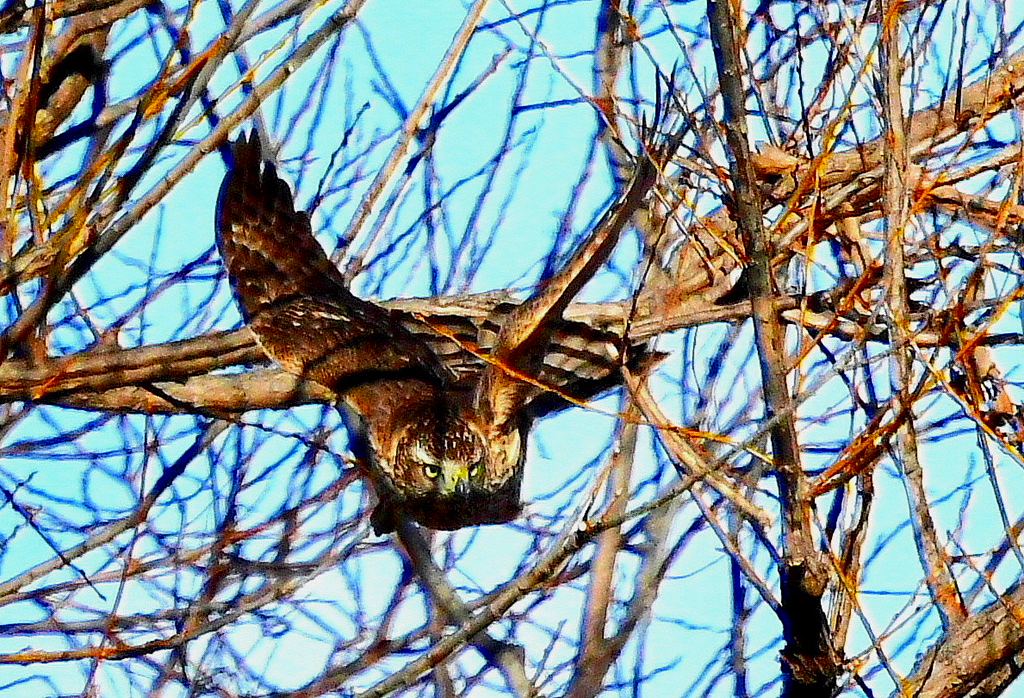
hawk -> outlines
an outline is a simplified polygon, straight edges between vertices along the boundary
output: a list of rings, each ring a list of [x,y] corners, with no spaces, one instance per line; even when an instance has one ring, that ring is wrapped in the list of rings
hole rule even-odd
[[[231,162],[220,189],[216,222],[218,243],[241,312],[263,351],[285,370],[327,387],[356,419],[358,435],[366,447],[368,470],[379,502],[370,519],[377,533],[394,531],[395,515],[405,515],[432,529],[451,530],[467,526],[508,522],[518,514],[529,421],[525,405],[540,392],[534,381],[520,379],[534,371],[551,335],[551,323],[609,254],[622,228],[653,184],[657,170],[651,157],[644,158],[624,199],[566,265],[532,298],[506,317],[490,359],[472,389],[465,389],[425,341],[406,329],[398,315],[353,294],[312,233],[309,215],[294,208],[291,190],[265,158],[255,134],[234,141]]]

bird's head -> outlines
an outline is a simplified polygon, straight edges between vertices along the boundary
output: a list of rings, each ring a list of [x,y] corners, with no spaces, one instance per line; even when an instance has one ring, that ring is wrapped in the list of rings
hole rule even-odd
[[[508,522],[519,513],[524,449],[523,430],[517,428],[496,433],[477,421],[471,410],[440,410],[418,414],[392,432],[389,447],[375,448],[374,471],[383,486],[382,497],[420,523],[433,529],[452,530],[467,526]],[[386,523],[376,528],[388,528]]]

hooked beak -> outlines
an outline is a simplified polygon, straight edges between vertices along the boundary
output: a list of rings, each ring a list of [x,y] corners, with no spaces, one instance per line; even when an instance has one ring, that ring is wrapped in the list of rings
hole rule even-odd
[[[469,468],[464,464],[448,463],[444,463],[442,468],[443,478],[442,485],[440,490],[443,495],[448,496],[455,494],[463,495],[467,493],[469,489]]]

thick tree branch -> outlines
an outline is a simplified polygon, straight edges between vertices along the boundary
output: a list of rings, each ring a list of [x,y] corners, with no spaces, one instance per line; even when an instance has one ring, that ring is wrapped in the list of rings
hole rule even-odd
[[[709,0],[709,20],[724,108],[724,128],[728,149],[732,189],[730,206],[751,259],[744,271],[749,289],[765,407],[765,418],[772,423],[770,433],[774,471],[777,476],[783,517],[784,557],[781,579],[782,620],[786,642],[782,665],[786,696],[823,696],[831,692],[840,671],[838,657],[833,649],[821,600],[827,581],[811,528],[811,494],[801,466],[793,406],[787,383],[786,331],[771,303],[775,293],[772,267],[773,245],[764,224],[761,195],[750,155],[747,131],[746,96],[740,52],[742,22],[729,0]]]

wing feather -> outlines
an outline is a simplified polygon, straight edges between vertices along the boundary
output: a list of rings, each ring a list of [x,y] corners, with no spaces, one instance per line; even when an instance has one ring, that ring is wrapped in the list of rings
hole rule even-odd
[[[218,202],[218,241],[239,301],[247,318],[253,317],[268,306],[296,296],[325,296],[355,299],[346,287],[342,276],[313,236],[308,215],[295,211],[291,193],[288,187],[277,175],[275,168],[268,163],[264,168],[260,145],[254,133],[250,138],[240,137],[233,145],[234,162],[223,181]]]
[[[256,134],[241,137],[233,144],[233,163],[223,181],[219,197],[217,223],[219,248],[226,264],[239,305],[264,351],[285,369],[321,384],[341,395],[366,418],[387,421],[392,412],[400,408],[412,381],[425,398],[434,398],[448,383],[449,377],[435,354],[387,311],[350,293],[341,275],[312,234],[309,215],[294,208],[291,191],[272,165],[264,162]]]
[[[652,128],[642,125],[640,136],[645,148],[635,159],[635,168],[629,185],[621,197],[605,214],[588,237],[559,271],[544,282],[532,297],[513,310],[505,320],[498,335],[492,362],[484,369],[474,399],[479,409],[486,414],[497,430],[516,423],[524,406],[537,392],[533,386],[517,378],[515,372],[537,375],[555,328],[565,309],[594,274],[607,260],[616,246],[621,234],[656,183],[664,162],[678,149],[687,130],[687,126],[667,136],[659,136],[659,128],[666,123],[672,112],[661,103],[659,91]],[[673,87],[670,82],[668,89],[671,95]]]

